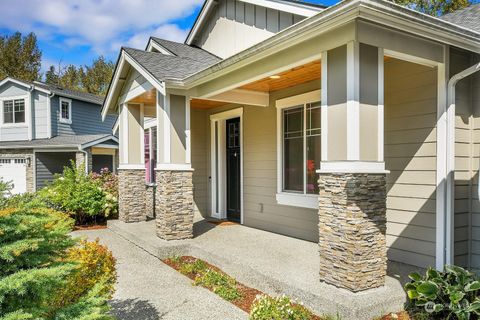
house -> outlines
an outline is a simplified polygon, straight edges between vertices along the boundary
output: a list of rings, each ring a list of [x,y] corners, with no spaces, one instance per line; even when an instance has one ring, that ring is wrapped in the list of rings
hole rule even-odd
[[[13,194],[36,191],[54,178],[54,174],[60,173],[73,159],[77,164],[84,163],[87,171],[98,171],[105,166],[114,171],[118,163],[117,157],[118,139],[112,133],[112,129],[116,116],[109,116],[102,122],[101,109],[103,97],[67,89],[39,82],[31,83],[10,78],[0,81],[0,180],[13,182]]]
[[[480,152],[480,18],[478,5],[438,19],[382,0],[346,0],[328,8],[297,1],[277,0],[206,0],[185,42],[177,43],[151,37],[145,50],[122,48],[102,112],[103,117],[118,115],[119,146],[120,220],[127,222],[144,221],[155,207],[157,233],[160,238],[172,240],[191,238],[194,213],[210,218],[234,220],[244,225],[319,243],[319,273],[323,282],[355,292],[384,286],[387,259],[414,266],[443,268],[444,264],[455,264],[480,271],[480,211],[478,179]]]

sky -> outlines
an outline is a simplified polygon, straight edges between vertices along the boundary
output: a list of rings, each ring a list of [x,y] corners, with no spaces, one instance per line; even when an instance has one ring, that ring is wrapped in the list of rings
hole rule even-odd
[[[144,49],[150,36],[154,36],[180,42],[184,41],[202,5],[203,0],[14,0],[0,0],[0,10],[2,17],[0,21],[0,35],[8,35],[17,31],[23,34],[33,32],[37,35],[39,47],[42,51],[42,72],[46,70],[52,65],[63,67],[70,64],[79,65],[90,65],[93,59],[103,54],[107,59],[116,60],[121,46]],[[329,5],[334,4],[338,0],[308,0],[308,2]]]

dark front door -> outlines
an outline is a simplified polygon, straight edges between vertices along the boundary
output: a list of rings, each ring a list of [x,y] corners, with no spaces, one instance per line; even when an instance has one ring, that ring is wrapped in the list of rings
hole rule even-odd
[[[226,176],[227,184],[227,218],[228,220],[240,222],[241,210],[241,184],[240,186],[241,180],[240,172],[241,162],[240,127],[240,118],[235,118],[226,121],[226,146],[227,178]]]

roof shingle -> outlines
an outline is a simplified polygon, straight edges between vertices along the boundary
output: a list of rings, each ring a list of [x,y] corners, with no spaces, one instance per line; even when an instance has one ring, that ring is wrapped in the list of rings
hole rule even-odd
[[[447,21],[451,23],[459,25],[477,32],[480,32],[480,3],[478,4],[473,4],[466,8],[457,10],[453,12],[440,17],[440,19]]]
[[[208,63],[214,64],[222,60],[222,59],[214,55],[203,49],[191,46],[181,43],[171,41],[155,37],[151,39],[178,57],[189,58],[193,60]]]

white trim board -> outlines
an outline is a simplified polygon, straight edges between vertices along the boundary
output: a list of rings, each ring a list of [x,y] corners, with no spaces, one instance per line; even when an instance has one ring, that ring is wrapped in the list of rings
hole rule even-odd
[[[224,160],[217,162],[217,145],[222,146],[222,150],[218,154],[225,155],[226,153],[224,139],[225,141],[225,136],[224,124],[227,119],[240,118],[240,155],[241,159],[240,174],[240,195],[241,217],[241,224],[244,223],[244,141],[243,125],[244,127],[243,112],[243,107],[222,112],[210,115],[210,149],[211,161],[210,166],[211,186],[211,216],[218,219],[226,219],[227,215],[226,210],[226,186],[224,189],[225,182],[226,168],[224,164]],[[218,165],[218,171],[222,171],[222,179],[218,179],[216,169]],[[217,211],[217,188],[219,192],[218,206],[222,209]],[[216,140],[217,132],[221,132],[223,134],[218,136],[219,142]]]

